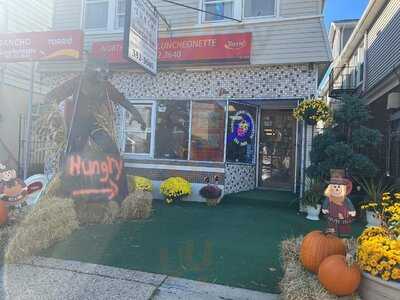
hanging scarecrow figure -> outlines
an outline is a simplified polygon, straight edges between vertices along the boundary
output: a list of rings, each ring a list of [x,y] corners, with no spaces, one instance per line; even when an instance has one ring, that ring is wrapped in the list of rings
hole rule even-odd
[[[325,191],[326,198],[323,203],[322,209],[322,213],[326,215],[328,223],[327,230],[328,232],[336,234],[340,236],[344,235],[348,235],[351,233],[351,229],[350,225],[356,215],[355,207],[347,196],[351,193],[352,187],[352,182],[344,177],[345,173],[344,170],[334,169],[331,172],[331,178],[328,186]]]
[[[97,182],[100,182],[97,190],[92,186],[84,186],[78,191],[76,186],[80,184],[75,182],[71,195],[97,196],[101,198],[101,193],[108,194],[108,200],[123,199],[128,195],[128,191],[125,173],[123,169],[123,163],[119,155],[119,150],[116,143],[114,120],[114,112],[112,102],[125,108],[131,113],[135,121],[145,128],[146,126],[141,116],[129,101],[108,81],[110,73],[106,61],[90,59],[81,75],[65,82],[47,94],[48,101],[57,101],[64,114],[65,123],[68,134],[63,161],[64,169],[69,168],[76,171],[68,175],[75,176],[89,175],[93,177],[97,176]],[[87,155],[87,153],[95,151],[103,157],[93,159],[93,154]],[[74,163],[73,167],[67,167],[69,163]],[[80,181],[84,184],[84,178],[82,177]],[[101,187],[100,184],[106,184],[106,187]],[[68,181],[63,184],[68,186]]]

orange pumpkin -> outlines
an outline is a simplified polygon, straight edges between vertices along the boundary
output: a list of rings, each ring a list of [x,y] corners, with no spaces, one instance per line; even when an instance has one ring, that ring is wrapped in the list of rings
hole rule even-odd
[[[332,255],[337,254],[345,255],[345,245],[342,240],[335,236],[331,234],[326,234],[321,231],[312,231],[306,235],[302,242],[300,252],[300,260],[304,267],[308,270],[317,274],[319,266],[323,260],[327,257]]]
[[[0,225],[4,225],[7,222],[8,218],[8,211],[7,207],[3,201],[0,201]]]
[[[338,296],[345,296],[353,294],[358,288],[361,280],[361,273],[358,266],[356,264],[348,265],[345,256],[341,255],[333,255],[326,258],[320,265],[318,274],[318,278],[321,283],[329,292]]]

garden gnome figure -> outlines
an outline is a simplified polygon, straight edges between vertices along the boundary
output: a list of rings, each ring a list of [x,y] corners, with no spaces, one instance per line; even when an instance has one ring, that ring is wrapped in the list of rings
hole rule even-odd
[[[331,172],[331,176],[328,187],[326,188],[325,193],[326,198],[323,203],[322,212],[327,218],[328,223],[327,232],[339,235],[339,236],[351,234],[351,229],[350,225],[356,215],[355,207],[347,196],[351,193],[352,187],[351,181],[345,178],[345,174],[344,170],[338,169],[333,169]]]

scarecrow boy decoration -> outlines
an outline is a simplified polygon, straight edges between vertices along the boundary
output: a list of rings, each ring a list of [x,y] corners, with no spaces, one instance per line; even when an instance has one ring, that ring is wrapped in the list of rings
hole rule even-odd
[[[6,166],[5,164],[0,163],[0,200],[4,202],[8,206],[14,206],[20,204],[24,201],[28,191],[28,187],[26,185],[21,179],[17,177],[16,170]]]
[[[327,216],[328,226],[327,231],[339,235],[347,235],[351,233],[351,229],[350,225],[356,215],[355,207],[347,196],[351,193],[352,187],[351,181],[345,178],[345,174],[344,170],[338,169],[333,169],[331,172],[331,178],[328,186],[325,191],[325,196],[327,197],[323,203],[322,209],[322,213]]]

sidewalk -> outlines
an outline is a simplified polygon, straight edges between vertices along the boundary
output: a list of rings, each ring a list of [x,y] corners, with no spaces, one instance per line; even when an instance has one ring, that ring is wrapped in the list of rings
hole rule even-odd
[[[1,277],[2,285],[0,299],[136,299],[188,299],[192,300],[203,299],[232,299],[277,300],[277,295],[269,294],[243,289],[195,281],[167,276],[92,264],[39,257],[35,257],[21,264],[6,265],[1,268]]]

